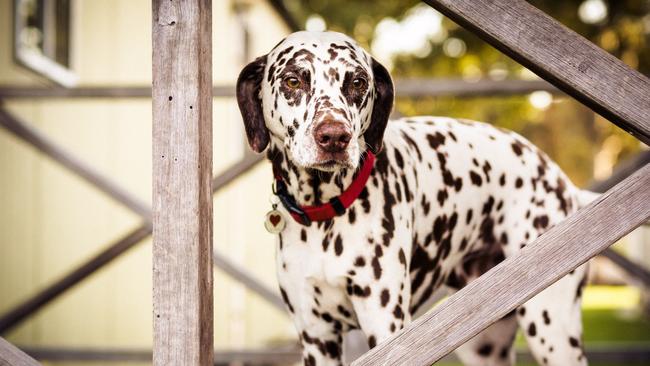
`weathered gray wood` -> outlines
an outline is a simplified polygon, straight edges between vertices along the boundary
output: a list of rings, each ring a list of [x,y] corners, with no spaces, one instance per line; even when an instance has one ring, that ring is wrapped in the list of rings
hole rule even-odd
[[[645,165],[650,163],[650,150],[643,150],[634,156],[622,162],[618,163],[613,172],[609,177],[601,181],[596,181],[589,184],[588,189],[592,191],[602,193],[609,189]]]
[[[223,255],[214,250],[213,255],[213,259],[214,265],[228,275],[247,287],[247,288],[260,296],[267,301],[277,309],[283,312],[285,311],[285,306],[281,298],[278,296],[277,291],[273,291],[253,277],[248,272],[239,266],[234,264]]]
[[[25,352],[38,360],[54,362],[121,362],[137,362],[150,363],[152,359],[152,351],[147,349],[101,348],[90,348],[24,347]],[[228,365],[236,362],[248,365],[270,365],[277,364],[281,365],[292,364],[301,359],[299,347],[291,346],[282,346],[274,348],[236,349],[232,350],[220,349],[215,349],[215,365]]]
[[[91,258],[62,277],[46,287],[33,296],[22,302],[4,314],[0,318],[0,334],[4,334],[10,329],[69,289],[71,288],[131,248],[145,238],[151,233],[151,225],[146,223],[130,232]]]
[[[560,223],[515,255],[507,259],[449,298],[443,303],[411,324],[395,336],[379,345],[359,359],[352,365],[429,365],[443,357],[484,329],[574,269],[602,251],[617,240],[650,218],[650,165],[643,168],[598,198],[589,205]]]
[[[413,78],[415,79],[399,79],[395,81],[396,98],[419,98],[449,96],[460,98],[483,97],[493,97],[515,95],[519,95],[541,90],[556,94],[563,94],[562,92],[544,80],[508,80],[498,81],[487,79],[472,82],[464,80],[446,79],[433,79],[429,78],[425,79]]]
[[[41,365],[37,361],[4,339],[0,337],[0,366],[36,366]]]
[[[104,98],[111,99],[134,98],[150,98],[152,90],[150,86],[110,86],[76,87],[72,88],[56,87],[24,86],[0,86],[0,99],[30,99],[53,98]],[[213,97],[235,97],[235,86],[213,86]]]
[[[0,334],[3,334],[36,312],[63,293],[74,286],[124,253],[150,235],[152,231],[151,224],[146,222],[140,226],[126,234],[115,242],[107,245],[105,249],[45,288],[0,316]],[[229,261],[227,258],[215,251],[214,255],[220,259],[214,261],[214,266],[221,269],[236,280],[241,282],[254,292],[277,308],[283,309],[283,304],[277,292],[273,291],[258,281],[245,270]],[[212,185],[214,193],[231,183],[237,178],[251,169],[262,159],[261,155],[249,154],[214,178]]]
[[[544,80],[506,80],[498,81],[486,79],[473,82],[457,79],[413,78],[415,79],[399,79],[395,80],[396,94],[397,98],[416,98],[446,96],[451,96],[462,98],[484,96],[500,96],[524,94],[542,90],[557,94],[563,93]],[[63,88],[57,87],[9,86],[0,86],[0,99],[32,99],[55,98],[147,98],[151,97],[151,88],[142,86],[116,86]],[[235,97],[235,86],[213,86],[213,97]]]
[[[68,152],[49,139],[41,133],[0,107],[0,125],[50,158],[67,168],[89,183],[136,213],[148,221],[152,220],[149,207],[144,203],[124,190],[117,184]]]
[[[605,249],[600,255],[605,257],[611,261],[624,271],[631,277],[645,286],[650,288],[650,271],[649,271],[641,265],[629,259],[615,251],[610,248]]]
[[[211,0],[190,0],[182,1],[152,0],[153,80],[152,96],[153,106],[153,326],[154,330],[153,365],[213,365],[212,222],[212,99]]]
[[[576,99],[646,143],[650,145],[650,80],[638,72],[631,69],[614,57],[564,26],[523,0],[496,0],[486,1],[464,0],[423,0],[428,4],[469,30]]]
[[[95,348],[80,348],[36,347],[26,346],[21,348],[29,355],[38,360],[56,362],[151,362],[151,350],[141,349]],[[282,365],[293,364],[299,361],[302,353],[298,347],[283,347],[260,349],[224,350],[215,349],[215,365],[229,365],[233,363],[240,363],[246,365]],[[650,349],[642,345],[619,345],[612,347],[601,347],[585,350],[588,359],[595,364],[605,363],[609,364],[630,365],[641,364],[645,365],[650,358]],[[531,354],[525,351],[518,350],[516,359],[521,363],[535,363]],[[458,362],[457,358],[451,353],[443,361]]]
[[[589,185],[589,190],[597,192],[603,192],[612,187],[636,171],[650,162],[650,151],[646,150],[640,152],[633,157],[623,162],[618,164],[611,176],[604,180],[595,182]],[[650,271],[641,265],[616,252],[612,248],[608,248],[599,255],[607,258],[632,277],[646,286],[650,287]]]

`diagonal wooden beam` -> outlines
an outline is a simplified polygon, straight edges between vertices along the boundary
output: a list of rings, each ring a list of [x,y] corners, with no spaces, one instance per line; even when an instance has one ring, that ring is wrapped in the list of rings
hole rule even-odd
[[[493,0],[487,1],[465,0],[423,0],[428,4],[486,41],[521,64],[644,142],[650,146],[650,80],[638,72],[631,69],[616,58],[556,21],[524,0]]]
[[[650,288],[650,272],[646,268],[639,264],[629,259],[615,251],[610,248],[608,248],[600,254],[605,257],[615,264],[624,271],[630,276],[640,282],[646,287]]]
[[[131,231],[88,260],[77,267],[39,292],[8,311],[0,317],[0,334],[4,334],[9,330],[46,305],[64,292],[77,284],[140,242],[151,234],[151,225],[147,223]]]
[[[0,336],[0,366],[38,366],[41,364],[35,360],[30,356],[2,338]]]
[[[20,139],[26,142],[50,158],[68,169],[95,187],[133,211],[142,217],[147,221],[151,221],[151,211],[149,207],[131,194],[119,187],[119,185],[97,171],[89,165],[78,159],[72,154],[60,147],[41,133],[5,110],[0,107],[0,125]]]
[[[589,187],[590,191],[603,192],[617,184],[642,167],[650,163],[650,150],[644,150],[633,157],[619,164],[611,176],[604,180],[592,183]],[[624,271],[629,275],[639,281],[646,286],[650,288],[650,272],[643,266],[629,259],[610,248],[608,248],[601,253],[601,256],[605,257]]]
[[[124,253],[150,235],[152,231],[151,224],[146,222],[113,243],[108,245],[105,249],[36,294],[16,306],[0,317],[0,335],[5,333],[56,298],[61,294],[85,279],[93,273]],[[226,273],[248,285],[250,290],[257,294],[278,309],[284,312],[284,306],[280,297],[258,281],[246,271],[219,254],[218,251],[214,251],[215,265]],[[263,157],[251,154],[245,156],[242,160],[225,170],[214,178],[212,185],[214,193],[223,188],[254,167]]]
[[[396,97],[401,98],[415,98],[445,96],[452,96],[458,98],[489,96],[519,95],[541,90],[555,94],[562,94],[562,92],[544,80],[503,80],[499,81],[487,79],[472,81],[456,79],[421,78],[395,79]],[[68,88],[60,87],[26,86],[16,86],[0,85],[0,99],[24,99],[83,98],[151,98],[151,88],[147,86],[104,86]],[[235,97],[235,86],[231,85],[213,86],[213,98],[230,98]]]
[[[611,188],[645,165],[650,163],[650,150],[643,150],[637,154],[617,164],[612,174],[607,178],[601,181],[596,181],[589,184],[588,189],[595,192],[602,193]]]
[[[213,261],[215,266],[231,277],[236,279],[250,290],[256,293],[267,301],[277,309],[284,313],[285,310],[285,306],[282,300],[275,291],[271,291],[268,287],[261,283],[242,268],[234,264],[223,255],[215,251],[213,254]]]
[[[646,166],[605,193],[583,209],[572,215],[541,236],[514,256],[507,259],[474,281],[394,336],[382,343],[352,364],[356,366],[367,365],[431,365],[531,298],[589,259],[595,256],[617,240],[650,218],[650,164]]]

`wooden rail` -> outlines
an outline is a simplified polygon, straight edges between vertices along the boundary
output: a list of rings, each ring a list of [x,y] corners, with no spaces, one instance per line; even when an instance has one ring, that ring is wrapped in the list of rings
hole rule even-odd
[[[139,349],[104,348],[39,347],[28,346],[24,347],[19,347],[26,353],[37,360],[53,362],[92,362],[99,363],[118,362],[123,363],[130,362],[151,363],[151,350]],[[266,349],[215,350],[215,365],[231,365],[235,363],[247,365],[278,365],[293,364],[301,360],[301,350],[297,347],[286,347],[282,346]],[[646,365],[650,355],[650,350],[642,345],[633,345],[631,346],[624,346],[589,348],[585,349],[585,354],[590,361],[597,364],[601,363],[623,365]],[[519,350],[516,356],[517,362],[534,364],[535,360],[529,352]],[[442,361],[459,362],[453,354],[444,358]]]
[[[559,23],[538,9],[523,0],[496,0],[486,1],[464,0],[423,0],[428,4],[509,56],[584,104],[646,143],[650,146],[650,80],[638,72],[628,67],[619,60]]]
[[[210,0],[188,0],[180,2],[153,0],[152,23],[153,77],[152,99],[153,109],[153,331],[153,364],[158,366],[169,365],[212,365],[214,361],[213,337],[212,198],[212,83],[212,9]]]
[[[53,362],[74,362],[81,363],[100,362],[104,363],[111,362],[129,363],[133,362],[144,363],[152,363],[152,349],[96,348],[74,348],[32,347],[24,347],[25,352],[32,357],[39,360]],[[235,362],[248,365],[292,364],[301,359],[300,350],[296,347],[280,347],[270,349],[262,348],[229,350],[221,349],[214,349],[214,365],[230,365]]]
[[[554,94],[562,94],[562,92],[544,80],[508,80],[498,81],[485,79],[472,82],[459,79],[441,79],[420,78],[416,79],[398,79],[395,83],[397,98],[415,98],[449,96],[464,98],[471,97],[517,95],[529,93],[540,90],[547,91]],[[151,98],[151,88],[144,86],[102,86],[69,88],[57,87],[9,86],[0,86],[0,99],[36,99],[71,98]],[[213,97],[222,98],[235,97],[235,86],[213,86]]]
[[[80,177],[95,187],[111,197],[142,217],[147,221],[151,221],[151,213],[149,207],[144,203],[121,188],[107,177],[102,175],[89,165],[78,159],[72,154],[66,151],[58,146],[41,133],[29,125],[0,107],[0,125],[20,139],[26,142],[58,163],[74,172]]]
[[[106,248],[37,293],[0,316],[0,334],[5,333],[63,293],[118,257],[150,235],[152,231],[150,222],[145,222],[116,241],[106,246]],[[220,258],[213,264],[235,279],[252,286],[248,288],[269,302],[284,313],[284,306],[280,297],[275,293],[256,280],[244,269],[231,262],[215,250],[215,258]],[[241,160],[215,177],[212,182],[213,193],[223,188],[232,182],[238,177],[248,171],[263,159],[261,155],[248,154]],[[40,151],[58,162],[57,156],[52,156],[53,151],[64,151],[50,141],[54,148],[41,150]],[[73,173],[82,175],[84,164],[66,165]],[[5,111],[0,111],[8,116],[14,123],[23,124]],[[150,210],[147,206],[145,218],[151,216]],[[109,196],[115,198],[111,191],[103,191]],[[28,137],[25,142],[30,143],[34,140]],[[134,200],[129,197],[128,193],[124,193],[129,200]],[[21,130],[26,129],[21,126]]]
[[[39,292],[11,309],[0,317],[0,334],[5,333],[41,308],[78,283],[125,252],[151,234],[151,223],[146,223],[130,232],[91,258]]]
[[[646,165],[594,201],[553,228],[513,257],[507,259],[400,332],[360,358],[353,365],[393,364],[398,365],[428,365],[438,360],[581,264],[604,250],[621,237],[650,218],[650,165]],[[523,0],[494,0],[487,2],[467,0],[423,0],[427,3],[513,58],[559,88],[648,144],[650,140],[650,80],[552,19]]]
[[[352,365],[429,365],[443,357],[581,264],[601,252],[617,240],[650,218],[650,165],[647,165],[601,196],[589,205],[560,223],[515,255],[507,259],[449,298],[443,303],[411,324],[395,336],[384,342],[355,361]]]
[[[41,364],[35,360],[31,357],[4,339],[0,337],[0,366],[38,366]]]

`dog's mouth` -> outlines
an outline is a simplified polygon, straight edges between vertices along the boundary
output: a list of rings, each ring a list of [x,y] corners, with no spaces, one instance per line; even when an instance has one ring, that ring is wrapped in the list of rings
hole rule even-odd
[[[336,160],[330,159],[332,160],[327,160],[315,163],[311,167],[311,168],[325,171],[333,171],[344,168],[351,168],[351,164],[349,162],[345,161]]]
[[[339,153],[335,154],[328,154],[324,156],[319,157],[318,161],[312,164],[309,168],[332,172],[341,169],[348,168],[352,168],[352,165],[348,156],[347,153]]]

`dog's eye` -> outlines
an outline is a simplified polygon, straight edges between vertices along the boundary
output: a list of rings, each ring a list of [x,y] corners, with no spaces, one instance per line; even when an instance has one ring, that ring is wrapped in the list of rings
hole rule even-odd
[[[358,89],[362,89],[366,87],[367,86],[367,82],[366,79],[362,78],[355,78],[352,82],[352,84],[353,88]]]
[[[289,77],[284,80],[284,81],[286,85],[290,88],[295,89],[299,88],[301,85],[301,83],[299,79],[295,77]]]

